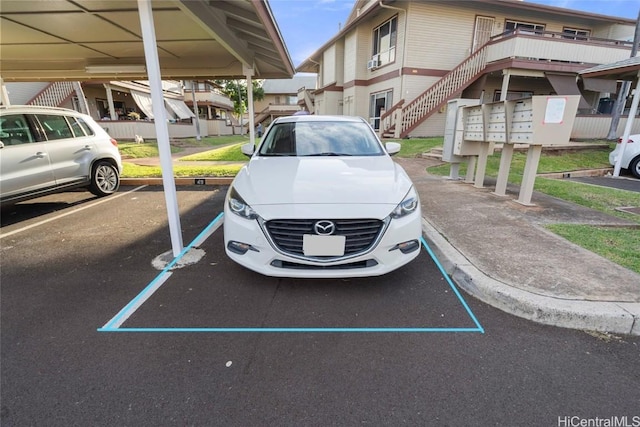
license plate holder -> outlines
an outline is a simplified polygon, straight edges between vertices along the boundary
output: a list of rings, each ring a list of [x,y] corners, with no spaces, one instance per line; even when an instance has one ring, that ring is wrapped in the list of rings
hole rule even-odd
[[[303,251],[305,256],[343,256],[345,251],[346,237],[337,235],[323,236],[319,235],[303,234]]]

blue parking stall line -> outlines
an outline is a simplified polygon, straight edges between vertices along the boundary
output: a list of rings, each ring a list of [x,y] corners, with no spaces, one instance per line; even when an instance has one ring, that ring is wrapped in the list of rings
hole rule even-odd
[[[224,212],[220,212],[216,218],[190,243],[189,248],[197,247],[209,237],[222,225],[224,216]]]
[[[206,328],[157,327],[141,328],[104,328],[97,329],[101,332],[125,332],[138,333],[145,332],[168,333],[172,332],[177,333],[200,333],[204,332],[225,333],[242,333],[247,332],[270,333],[367,333],[383,333],[387,332],[396,333],[421,333],[428,332],[432,333],[473,332],[484,332],[477,328],[421,328],[417,327],[397,328],[378,328],[374,327],[352,328],[292,328],[252,327]]]
[[[145,289],[120,311],[117,315],[101,328],[97,328],[97,332],[160,333],[310,333],[482,333],[486,333],[483,328],[462,296],[423,237],[420,238],[423,246],[474,323],[477,327],[440,327],[436,328],[426,327],[368,327],[348,328],[340,327],[324,328],[306,327],[302,328],[294,327],[138,327],[126,328],[120,327],[171,275],[170,269],[192,248],[199,245],[218,229],[222,222],[224,213],[220,213],[172,262],[168,264],[165,268]]]
[[[484,329],[481,325],[472,311],[456,287],[453,283],[451,279],[444,269],[432,250],[427,243],[423,236],[420,240],[430,256],[433,260],[443,276],[471,318],[477,327],[477,331],[484,334],[485,333]]]
[[[224,216],[224,212],[220,212],[205,229],[170,262],[145,288],[106,324],[97,331],[112,331],[116,330],[156,291],[161,287],[172,274],[170,271],[183,256],[192,248],[200,244],[214,232],[218,229]]]

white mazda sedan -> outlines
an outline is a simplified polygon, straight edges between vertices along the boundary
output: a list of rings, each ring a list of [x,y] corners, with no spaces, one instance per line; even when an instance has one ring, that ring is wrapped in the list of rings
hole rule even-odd
[[[382,144],[366,121],[356,117],[307,115],[278,118],[270,125],[257,149],[250,143],[243,146],[242,151],[251,158],[235,178],[226,196],[224,215],[224,236],[226,253],[234,261],[250,269],[268,276],[313,278],[358,277],[382,275],[405,265],[420,253],[421,213],[418,195],[406,172],[389,157],[401,150],[398,143]]]

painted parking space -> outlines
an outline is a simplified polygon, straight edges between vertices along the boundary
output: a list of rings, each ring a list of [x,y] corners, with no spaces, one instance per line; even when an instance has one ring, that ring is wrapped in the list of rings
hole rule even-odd
[[[224,219],[221,213],[149,284],[98,331],[103,332],[364,332],[485,332],[460,293],[447,275],[426,241],[422,239],[423,253],[410,264],[383,277],[348,279],[287,279],[264,277],[241,267],[229,260],[224,253],[221,225]],[[205,249],[206,255],[197,265],[171,270],[191,248]]]

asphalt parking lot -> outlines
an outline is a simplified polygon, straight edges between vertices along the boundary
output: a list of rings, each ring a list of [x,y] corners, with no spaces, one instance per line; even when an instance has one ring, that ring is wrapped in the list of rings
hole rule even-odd
[[[43,425],[384,425],[474,425],[505,424],[517,412],[520,425],[551,424],[560,415],[598,408],[601,412],[632,415],[638,399],[637,380],[627,368],[637,363],[638,341],[604,342],[579,332],[537,325],[500,312],[454,291],[425,249],[416,260],[396,272],[379,278],[340,280],[268,279],[232,263],[223,252],[221,227],[198,246],[206,254],[198,263],[178,269],[115,330],[103,327],[162,274],[151,261],[171,248],[163,193],[159,187],[125,187],[116,196],[98,200],[86,192],[67,193],[35,200],[3,211],[0,238],[2,258],[1,307],[2,426]],[[196,186],[179,188],[178,195],[185,244],[195,239],[221,212],[226,187]],[[620,393],[628,397],[618,402],[610,396]]]

